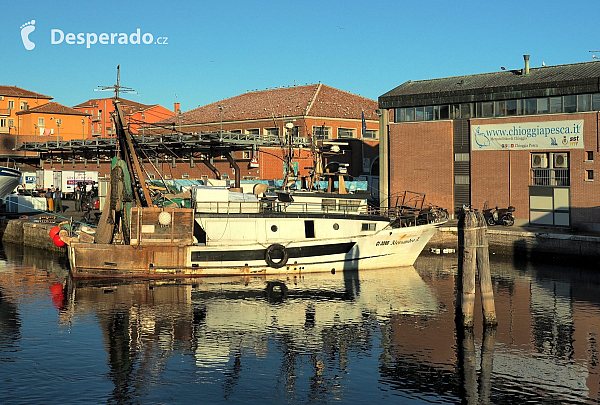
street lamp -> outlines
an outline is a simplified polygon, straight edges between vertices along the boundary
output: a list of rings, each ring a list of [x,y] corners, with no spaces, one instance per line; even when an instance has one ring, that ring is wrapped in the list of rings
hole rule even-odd
[[[144,136],[145,124],[145,118],[146,118],[144,113],[141,114],[142,119],[143,123],[142,121],[142,136]]]
[[[57,149],[58,147],[60,135],[60,131],[61,119],[56,119],[57,131]]]
[[[219,104],[218,106],[220,113],[220,141],[222,141],[223,122],[223,109],[222,105]]]
[[[37,124],[34,124],[34,142],[37,146],[37,131],[38,127]]]
[[[82,125],[82,140],[83,142],[85,138],[84,133],[84,125],[85,121],[82,117],[81,121]]]

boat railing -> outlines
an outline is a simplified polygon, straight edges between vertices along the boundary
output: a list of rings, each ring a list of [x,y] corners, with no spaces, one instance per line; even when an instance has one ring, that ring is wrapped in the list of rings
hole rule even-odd
[[[16,169],[18,168],[17,163],[16,161],[10,158],[7,158],[0,161],[0,165],[4,167],[13,168],[11,169]]]
[[[259,201],[239,201],[217,202],[210,202],[204,201],[195,203],[195,211],[199,213],[208,213],[227,214],[250,213],[320,213],[331,214],[354,215],[368,215],[367,206],[359,201],[353,202],[354,201],[333,203],[286,202],[265,200]]]

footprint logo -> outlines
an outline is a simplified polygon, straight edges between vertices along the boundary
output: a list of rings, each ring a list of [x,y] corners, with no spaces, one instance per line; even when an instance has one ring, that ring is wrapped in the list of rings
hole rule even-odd
[[[34,49],[36,44],[29,40],[29,34],[33,32],[35,29],[35,20],[31,20],[31,21],[24,24],[20,27],[21,31],[21,35],[23,43],[25,49],[29,51]]]

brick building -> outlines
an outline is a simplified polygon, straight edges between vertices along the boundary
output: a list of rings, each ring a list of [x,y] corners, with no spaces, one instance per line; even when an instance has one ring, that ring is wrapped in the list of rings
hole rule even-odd
[[[147,134],[163,132],[167,130],[174,132],[210,132],[221,131],[244,135],[268,135],[282,138],[289,135],[286,123],[291,123],[291,136],[307,138],[307,147],[294,152],[294,167],[299,175],[306,175],[313,162],[310,145],[313,140],[319,144],[338,143],[340,153],[324,155],[325,163],[349,163],[349,173],[353,176],[368,175],[377,164],[379,127],[376,101],[320,84],[277,88],[260,91],[252,91],[175,115],[146,130]],[[242,178],[283,179],[283,149],[270,147],[258,149],[259,168],[251,167],[252,151],[239,151],[235,157],[243,169]],[[215,165],[223,173],[232,176],[228,161],[222,157],[215,160]],[[204,175],[211,173],[200,165],[195,166],[194,177],[200,169]],[[363,111],[365,127],[363,131]]]
[[[594,62],[529,68],[529,56],[525,55],[524,68],[488,73],[419,81],[409,81],[379,97],[381,112],[381,149],[382,162],[381,181],[383,198],[406,189],[427,193],[428,202],[459,210],[465,203],[481,210],[486,203],[490,206],[515,206],[517,223],[596,229],[600,229],[600,190],[595,184],[595,174],[599,169],[600,63]]]

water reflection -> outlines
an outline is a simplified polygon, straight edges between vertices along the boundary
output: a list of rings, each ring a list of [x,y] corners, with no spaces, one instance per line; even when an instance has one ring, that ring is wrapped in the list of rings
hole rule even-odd
[[[492,259],[492,275],[499,327],[484,331],[481,309],[476,310],[474,331],[465,331],[455,326],[456,256],[422,256],[412,268],[310,275],[286,278],[239,277],[128,282],[73,282],[67,278],[63,258],[5,245],[5,257],[0,256],[0,360],[6,373],[30,376],[22,381],[0,379],[0,403],[41,403],[43,398],[15,401],[29,391],[26,384],[46,385],[43,392],[59,391],[62,395],[78,395],[82,383],[93,403],[182,403],[204,399],[234,403],[261,402],[279,403],[412,401],[418,403],[594,403],[599,397],[598,334],[600,330],[600,274],[593,270]],[[77,370],[69,375],[76,384],[72,387],[63,378],[38,373],[39,363],[53,369],[58,358],[61,369]]]
[[[347,376],[350,359],[358,353],[368,353],[380,344],[376,331],[397,316],[433,316],[440,311],[434,292],[419,276],[414,268],[335,274],[313,275],[286,279],[242,277],[120,283],[76,282],[68,285],[69,304],[61,317],[74,318],[86,312],[93,312],[99,319],[109,353],[111,376],[115,386],[113,397],[117,401],[130,400],[136,390],[158,378],[154,373],[165,368],[164,362],[174,350],[192,354],[197,374],[209,376],[216,371],[223,374],[222,389],[225,398],[233,394],[248,366],[257,362],[268,362],[266,373],[277,370],[275,377],[278,389],[291,396],[307,390],[308,398],[323,400],[342,390],[335,378],[327,377],[331,373]],[[307,373],[311,376],[300,384],[301,376]]]

